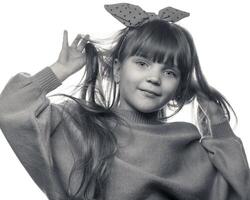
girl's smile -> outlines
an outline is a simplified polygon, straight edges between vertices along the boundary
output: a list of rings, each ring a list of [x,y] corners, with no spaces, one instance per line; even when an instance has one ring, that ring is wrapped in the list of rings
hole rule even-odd
[[[148,97],[150,97],[154,98],[160,96],[160,94],[156,93],[156,92],[145,89],[146,90],[141,89],[141,91]]]
[[[114,70],[116,76],[119,76],[120,84],[120,108],[128,110],[135,110],[147,113],[152,112],[159,110],[163,107],[172,99],[179,84],[180,78],[180,72],[177,67],[171,66],[165,66],[167,65],[151,61],[145,58],[137,56],[132,56],[126,59],[125,59],[123,63],[116,62]]]

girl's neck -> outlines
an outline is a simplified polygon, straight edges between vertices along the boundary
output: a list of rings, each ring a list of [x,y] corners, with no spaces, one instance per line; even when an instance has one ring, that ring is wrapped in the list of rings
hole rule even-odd
[[[127,110],[117,107],[113,109],[119,116],[127,120],[128,122],[136,124],[159,124],[164,122],[159,119],[160,117],[160,111],[156,111],[151,113],[145,113],[135,110]]]

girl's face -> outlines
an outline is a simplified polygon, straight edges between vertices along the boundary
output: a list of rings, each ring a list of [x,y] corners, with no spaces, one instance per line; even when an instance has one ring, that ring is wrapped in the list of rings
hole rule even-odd
[[[180,72],[177,67],[169,66],[155,62],[153,62],[145,58],[137,56],[132,56],[126,59],[125,59],[123,63],[116,62],[114,70],[115,76],[119,78],[120,84],[120,103],[119,107],[122,109],[135,111],[136,110],[142,112],[148,113],[160,110],[163,107],[170,101],[175,94],[180,81]]]

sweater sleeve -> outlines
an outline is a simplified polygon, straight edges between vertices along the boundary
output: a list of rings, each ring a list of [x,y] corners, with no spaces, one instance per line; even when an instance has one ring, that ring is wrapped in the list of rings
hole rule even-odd
[[[229,199],[250,200],[250,171],[248,163],[246,156],[241,139],[235,135],[231,128],[229,123],[226,121],[220,124],[214,125],[211,128],[212,136],[201,138],[200,142],[201,144],[207,152],[210,160],[219,173],[215,181],[214,187],[211,196],[213,197],[210,199]],[[225,197],[218,197],[220,194]],[[228,183],[225,185],[224,179]]]
[[[3,90],[0,96],[0,127],[8,142],[19,159],[32,178],[36,183],[47,195],[51,199],[60,199],[64,195],[59,179],[53,166],[53,161],[51,153],[50,140],[50,136],[59,124],[61,120],[61,109],[62,105],[58,104],[52,104],[45,95],[62,84],[50,68],[47,67],[32,76],[27,73],[19,73],[11,78]]]

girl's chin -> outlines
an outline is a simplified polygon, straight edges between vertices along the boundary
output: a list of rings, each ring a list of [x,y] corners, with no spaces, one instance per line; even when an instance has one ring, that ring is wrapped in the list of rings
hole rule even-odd
[[[134,111],[144,113],[152,113],[160,110],[161,108],[153,106],[149,106],[143,105],[143,103],[140,105],[133,105],[132,107],[132,105],[128,107],[129,106],[123,107],[125,106],[117,106],[121,109],[130,111]]]
[[[136,110],[143,113],[150,113],[155,112],[161,110],[162,107],[149,105],[145,105],[145,103],[143,106],[143,102],[142,104],[136,107]]]
[[[163,102],[157,102],[153,101],[150,99],[141,99],[138,101],[130,101],[125,102],[125,101],[119,105],[120,108],[125,110],[136,111],[144,113],[150,113],[155,112],[161,110],[164,106]]]

